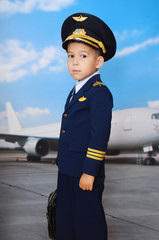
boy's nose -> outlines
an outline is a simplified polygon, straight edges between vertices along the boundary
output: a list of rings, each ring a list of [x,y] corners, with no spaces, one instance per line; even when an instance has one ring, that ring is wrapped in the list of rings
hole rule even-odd
[[[79,63],[78,59],[79,58],[75,57],[73,63],[74,65],[78,65]]]

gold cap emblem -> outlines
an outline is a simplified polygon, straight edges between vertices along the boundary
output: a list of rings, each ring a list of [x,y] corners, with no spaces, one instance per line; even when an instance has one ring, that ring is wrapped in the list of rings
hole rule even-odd
[[[78,17],[72,17],[75,21],[80,22],[86,21],[85,20],[89,17],[84,17],[81,15]]]
[[[76,29],[73,33],[73,35],[86,35],[86,31],[83,29]]]

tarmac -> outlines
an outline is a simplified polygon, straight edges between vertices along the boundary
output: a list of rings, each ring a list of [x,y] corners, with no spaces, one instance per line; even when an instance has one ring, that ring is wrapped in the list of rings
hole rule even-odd
[[[159,156],[157,156],[158,164],[155,166],[145,166],[136,164],[136,155],[132,154],[126,155],[119,155],[119,157],[109,157],[106,164],[106,175],[105,188],[103,196],[103,204],[108,226],[108,240],[159,240]],[[40,163],[26,162],[26,154],[22,153],[0,153],[0,240],[45,240],[49,239],[47,231],[46,209],[47,205],[47,200],[50,192],[56,188],[57,168],[53,161],[54,155],[41,160]]]

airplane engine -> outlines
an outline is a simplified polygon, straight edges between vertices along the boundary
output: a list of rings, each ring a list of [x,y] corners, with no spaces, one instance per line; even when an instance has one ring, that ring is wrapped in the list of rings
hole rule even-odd
[[[29,138],[25,144],[24,147],[25,152],[29,155],[27,156],[32,156],[39,157],[44,156],[48,154],[50,148],[49,145],[48,141],[46,139],[30,138]]]

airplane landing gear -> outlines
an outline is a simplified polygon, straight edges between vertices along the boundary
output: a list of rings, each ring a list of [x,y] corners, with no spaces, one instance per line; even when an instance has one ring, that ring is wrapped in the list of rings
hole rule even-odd
[[[156,159],[151,156],[156,156],[156,154],[152,151],[150,152],[148,152],[148,157],[143,160],[143,165],[156,165]]]
[[[143,165],[156,165],[156,161],[155,158],[147,157],[149,158],[145,158],[143,162]]]
[[[27,158],[28,162],[40,162],[40,157],[28,155]]]

